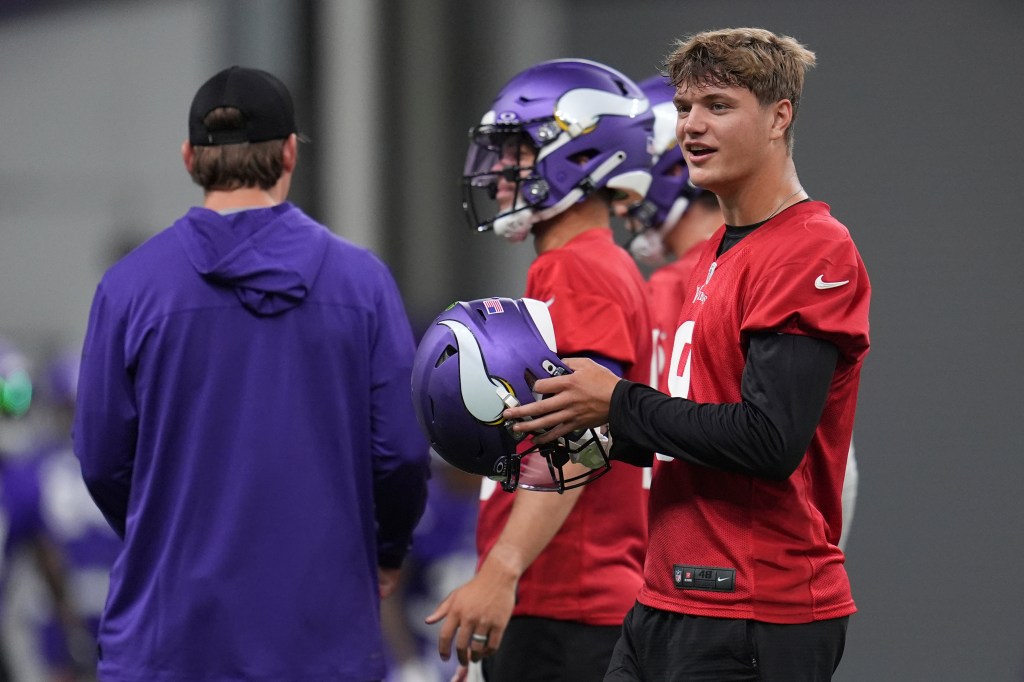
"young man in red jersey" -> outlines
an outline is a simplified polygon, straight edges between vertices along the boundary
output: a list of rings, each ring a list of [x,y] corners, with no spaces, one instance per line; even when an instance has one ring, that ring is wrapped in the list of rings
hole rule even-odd
[[[673,100],[675,90],[663,74],[657,74],[637,83],[650,100],[655,119],[654,132],[655,157],[652,168],[652,180],[645,199],[631,207],[617,206],[633,235],[627,248],[641,262],[656,268],[648,277],[648,290],[651,309],[653,347],[650,385],[668,393],[666,369],[671,353],[680,310],[688,297],[688,282],[699,257],[698,246],[713,235],[724,222],[717,198],[713,193],[692,184],[675,132],[677,114]],[[854,446],[851,440],[842,493],[842,532],[837,545],[845,552],[857,497],[858,470]]]
[[[537,256],[529,268],[525,296],[548,303],[559,353],[591,357],[615,375],[645,381],[650,361],[650,327],[642,276],[627,252],[614,243],[610,222],[610,205],[620,195],[642,196],[650,178],[648,142],[652,121],[645,96],[630,79],[609,67],[585,60],[567,59],[542,63],[512,77],[473,132],[464,181],[472,227],[519,241],[532,234]],[[439,652],[447,659],[454,647],[461,663],[482,658],[487,682],[600,679],[606,670],[626,613],[633,605],[642,580],[647,498],[641,469],[620,465],[583,487],[556,494],[526,490],[505,493],[492,481],[484,479],[476,540],[480,561],[475,578],[452,592],[427,619],[427,623],[443,621],[439,634]],[[482,221],[476,197],[482,197],[496,213]],[[569,463],[565,467],[568,479],[580,465]]]
[[[842,657],[849,614],[856,612],[840,549],[841,495],[862,363],[868,349],[869,280],[847,229],[831,216],[827,204],[811,201],[798,180],[792,156],[793,127],[806,70],[814,65],[814,55],[793,39],[759,29],[730,29],[697,34],[681,42],[667,61],[678,113],[677,132],[693,183],[717,194],[726,224],[701,249],[693,285],[681,311],[668,368],[669,397],[645,385],[619,379],[586,359],[568,359],[573,374],[537,382],[535,390],[551,397],[504,413],[507,418],[534,418],[515,427],[521,431],[550,429],[536,438],[541,442],[585,426],[609,423],[614,440],[613,457],[639,461],[654,451],[673,457],[656,468],[651,492],[650,531],[643,589],[625,624],[605,680],[697,679],[782,681],[829,680]]]

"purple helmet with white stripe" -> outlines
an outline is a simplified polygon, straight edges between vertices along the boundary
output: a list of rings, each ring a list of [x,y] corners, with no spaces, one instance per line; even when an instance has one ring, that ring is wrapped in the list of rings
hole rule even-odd
[[[488,298],[452,304],[433,321],[422,338],[416,352],[412,375],[412,393],[419,423],[437,453],[457,469],[498,480],[507,492],[519,487],[560,492],[589,482],[609,469],[608,457],[599,435],[591,429],[550,444],[534,445],[531,436],[514,432],[502,414],[506,407],[533,402],[541,397],[532,392],[535,380],[570,373],[556,353],[553,325],[545,303],[531,299]]]
[[[471,226],[478,231],[491,230],[515,242],[527,236],[533,224],[553,217],[605,186],[636,200],[645,195],[650,179],[652,117],[646,96],[632,80],[616,70],[599,63],[582,59],[559,59],[540,63],[516,75],[504,86],[479,124],[470,130],[470,144],[463,177],[464,207]]]
[[[676,225],[691,201],[702,191],[689,182],[689,173],[677,141],[675,130],[678,115],[672,100],[675,92],[665,76],[658,74],[639,82],[639,86],[650,102],[654,117],[653,138],[655,151],[651,171],[651,183],[643,200],[630,207],[626,225],[635,235],[629,243],[629,250],[638,259],[653,265],[663,263],[666,257],[663,237]]]

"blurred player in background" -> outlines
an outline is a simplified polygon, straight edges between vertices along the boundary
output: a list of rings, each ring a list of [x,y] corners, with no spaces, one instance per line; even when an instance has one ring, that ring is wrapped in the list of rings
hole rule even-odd
[[[475,536],[477,511],[479,500],[480,478],[451,466],[435,455],[433,464],[426,509],[413,537],[413,543],[402,569],[402,578],[395,595],[381,604],[385,630],[393,662],[387,678],[387,682],[447,682],[457,670],[457,660],[441,661],[437,655],[436,628],[425,624],[424,619],[449,592],[473,577],[476,564]]]
[[[281,80],[262,70],[232,66],[212,76],[196,93],[189,112],[189,134],[180,151],[187,171],[204,192],[203,202],[107,270],[94,295],[82,359],[73,443],[91,494],[125,546],[114,567],[99,634],[99,674],[104,681],[175,680],[379,680],[385,676],[385,653],[379,618],[380,598],[392,592],[425,501],[430,454],[415,424],[409,389],[414,345],[409,323],[392,274],[375,255],[338,237],[286,200],[297,163],[299,139],[290,95]]]
[[[16,496],[11,494],[12,488],[9,471],[12,459],[19,448],[20,430],[14,427],[15,421],[25,416],[32,404],[33,388],[28,357],[8,338],[0,337],[0,546],[3,550],[0,554],[0,585],[5,593],[10,571],[8,548],[11,542],[12,524],[17,538],[20,523],[15,502]],[[12,667],[8,661],[12,653],[9,639],[6,634],[0,648],[0,682],[11,680]],[[6,620],[7,604],[3,603],[0,607]]]
[[[479,125],[473,128],[465,173],[466,209],[475,230],[490,230],[514,243],[532,235],[537,256],[528,272],[525,296],[548,304],[559,354],[586,355],[618,375],[646,381],[650,359],[650,326],[642,276],[627,252],[614,244],[609,215],[614,201],[634,201],[645,193],[649,181],[651,116],[645,96],[629,78],[608,67],[588,60],[568,59],[541,63],[518,74],[503,87]],[[490,479],[483,480],[477,536],[480,563],[475,578],[450,594],[427,619],[431,623],[444,620],[439,636],[439,651],[447,659],[454,647],[461,663],[482,658],[487,681],[596,680],[604,673],[625,613],[633,603],[640,584],[646,525],[646,497],[641,469],[619,465],[593,483],[559,494],[522,490],[506,494]]]
[[[521,431],[542,431],[541,443],[581,428],[610,423],[614,457],[648,461],[654,451],[673,458],[657,463],[651,493],[650,535],[643,588],[623,627],[605,680],[717,679],[789,682],[830,679],[843,654],[849,615],[856,611],[838,543],[841,530],[841,491],[851,439],[861,367],[868,348],[869,279],[848,230],[831,216],[828,205],[810,200],[799,181],[792,156],[793,130],[806,71],[815,64],[815,55],[793,39],[760,29],[741,28],[701,33],[681,41],[667,63],[678,114],[676,130],[694,184],[717,194],[726,224],[702,248],[680,316],[668,366],[670,397],[644,384],[622,380],[588,359],[567,359],[575,373],[538,381],[534,388],[549,398],[505,411]]]
[[[26,566],[42,578],[42,584],[27,577],[8,588],[26,590],[21,599],[20,626],[31,651],[37,652],[51,681],[94,680],[95,669],[96,635],[107,592],[110,569],[121,547],[121,541],[108,525],[84,486],[79,465],[71,449],[71,431],[77,388],[79,357],[77,351],[57,354],[42,373],[33,411],[43,410],[45,425],[29,455],[16,460],[8,469],[9,498],[21,519],[19,537],[9,548],[16,561],[24,557]],[[21,593],[8,593],[7,597],[17,599]],[[11,577],[27,576],[25,570]]]

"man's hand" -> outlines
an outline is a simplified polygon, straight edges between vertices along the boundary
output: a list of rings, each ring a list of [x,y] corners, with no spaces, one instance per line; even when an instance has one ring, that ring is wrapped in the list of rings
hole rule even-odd
[[[515,593],[518,576],[501,570],[496,565],[489,566],[486,561],[480,571],[472,580],[451,592],[425,620],[428,625],[443,621],[438,640],[438,651],[443,660],[450,659],[453,640],[459,663],[464,667],[471,661],[477,661],[497,650],[515,606]]]
[[[557,377],[538,380],[533,387],[534,392],[548,396],[541,400],[503,411],[505,418],[519,420],[533,418],[515,423],[514,430],[521,432],[546,431],[533,439],[538,443],[547,443],[576,430],[601,426],[607,423],[611,397],[615,386],[621,379],[605,367],[586,358],[570,358],[563,361],[574,373]]]

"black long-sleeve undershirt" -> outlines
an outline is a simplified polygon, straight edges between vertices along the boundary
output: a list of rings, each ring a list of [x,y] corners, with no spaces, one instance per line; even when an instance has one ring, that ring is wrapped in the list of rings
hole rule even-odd
[[[742,402],[731,404],[703,404],[680,398],[673,398],[643,384],[620,380],[614,391],[610,407],[609,422],[613,439],[612,458],[643,466],[649,464],[655,452],[678,458],[697,465],[774,480],[785,480],[796,470],[805,454],[821,416],[838,358],[838,349],[832,343],[811,337],[776,333],[758,333],[750,337],[746,363],[741,382]]]

